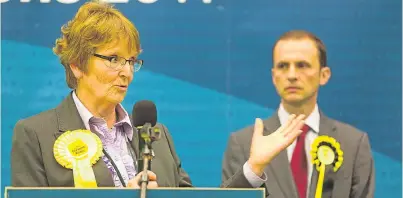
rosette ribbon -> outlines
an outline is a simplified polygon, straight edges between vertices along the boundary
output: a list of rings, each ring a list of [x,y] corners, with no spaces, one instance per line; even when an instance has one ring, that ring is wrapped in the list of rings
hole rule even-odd
[[[319,174],[316,191],[315,194],[315,198],[322,198],[322,191],[325,174],[326,166],[331,166],[331,167],[335,173],[341,166],[343,162],[343,152],[340,148],[340,144],[332,137],[328,136],[318,136],[312,144],[310,153],[311,155],[312,162],[316,167]]]
[[[74,186],[80,188],[90,188],[97,187],[97,183],[95,177],[92,167],[100,158],[102,155],[102,143],[99,137],[90,131],[88,130],[83,130],[79,130],[67,131],[62,134],[55,142],[53,149],[55,158],[58,163],[65,168],[73,170]]]

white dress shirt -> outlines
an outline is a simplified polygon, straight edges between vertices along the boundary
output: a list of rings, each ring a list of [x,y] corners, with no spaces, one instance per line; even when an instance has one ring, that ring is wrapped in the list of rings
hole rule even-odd
[[[320,116],[317,104],[316,104],[314,109],[312,113],[306,118],[305,122],[310,128],[306,135],[305,142],[305,148],[308,166],[308,184],[307,188],[309,189],[311,177],[313,169],[313,164],[312,166],[310,152],[311,145],[316,137],[318,136],[319,130]],[[244,174],[246,178],[252,186],[256,188],[261,186],[267,179],[265,172],[262,178],[253,173],[248,163],[246,162],[243,167]],[[278,111],[278,116],[280,120],[281,125],[285,124],[290,115],[284,108],[281,104]],[[296,139],[287,149],[287,153],[289,162],[291,162],[292,155],[296,145]]]

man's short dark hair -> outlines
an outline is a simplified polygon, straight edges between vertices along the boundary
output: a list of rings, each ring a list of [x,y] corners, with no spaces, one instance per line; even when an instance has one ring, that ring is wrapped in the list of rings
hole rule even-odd
[[[320,66],[323,67],[327,66],[327,57],[326,48],[323,42],[317,36],[310,32],[303,30],[291,30],[281,35],[274,45],[272,50],[274,56],[274,50],[279,41],[289,40],[293,40],[308,39],[312,41],[313,41],[317,48]]]

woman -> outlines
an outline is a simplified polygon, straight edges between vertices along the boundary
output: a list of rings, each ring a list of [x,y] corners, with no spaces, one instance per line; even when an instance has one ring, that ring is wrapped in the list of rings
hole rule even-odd
[[[128,114],[121,104],[135,73],[141,68],[143,61],[136,58],[141,53],[139,35],[134,25],[116,9],[106,3],[90,2],[84,4],[78,11],[75,17],[61,28],[62,37],[56,40],[56,44],[53,50],[60,60],[65,69],[67,84],[73,90],[57,107],[26,119],[18,121],[14,130],[11,155],[12,185],[18,187],[35,187],[39,186],[60,187],[67,187],[71,186],[82,187],[112,186],[121,187],[138,187],[139,176],[136,162],[139,158],[137,130],[133,128]],[[151,170],[148,174],[151,181],[149,187],[163,186],[168,187],[181,187],[192,186],[189,177],[181,167],[181,163],[174,149],[171,136],[165,126],[158,124],[162,131],[162,136],[157,145],[153,147],[155,154]]]

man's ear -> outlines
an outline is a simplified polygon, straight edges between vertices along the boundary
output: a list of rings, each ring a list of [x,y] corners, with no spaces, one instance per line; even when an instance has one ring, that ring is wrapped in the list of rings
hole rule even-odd
[[[275,85],[274,74],[275,70],[274,72],[274,67],[271,68],[271,73],[272,81],[273,85]]]
[[[331,71],[330,67],[326,66],[325,66],[321,68],[320,75],[320,85],[322,86],[326,85],[329,80],[331,76]]]
[[[83,76],[83,72],[78,68],[76,64],[70,64],[70,68],[74,75],[77,80],[81,78]]]

